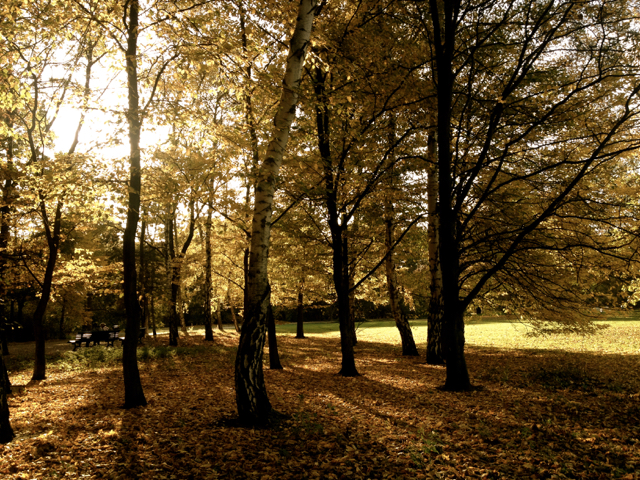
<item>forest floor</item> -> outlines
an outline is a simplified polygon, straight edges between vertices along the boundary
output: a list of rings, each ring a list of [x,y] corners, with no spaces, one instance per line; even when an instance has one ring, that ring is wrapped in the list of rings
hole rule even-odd
[[[9,370],[16,391],[9,399],[12,425],[17,436],[12,443],[0,447],[0,477],[4,479],[60,478],[241,479],[442,479],[447,478],[564,479],[640,479],[640,322],[618,322],[590,338],[567,336],[535,340],[508,324],[473,325],[468,328],[467,360],[473,383],[482,388],[468,393],[441,392],[437,387],[444,383],[445,368],[426,365],[423,358],[401,357],[397,333],[388,323],[360,330],[356,354],[360,377],[346,378],[337,375],[340,364],[339,345],[335,331],[309,335],[307,339],[297,340],[282,327],[278,340],[284,370],[265,370],[265,379],[273,407],[285,417],[271,429],[245,429],[232,422],[236,413],[233,368],[238,337],[235,332],[216,332],[215,343],[205,343],[197,332],[182,340],[179,348],[166,348],[167,337],[160,335],[139,350],[140,370],[148,406],[124,411],[120,348],[89,347],[72,352],[67,342],[48,342],[49,363],[46,380],[30,383],[32,344],[10,344]],[[414,331],[420,346],[424,340],[420,325]]]

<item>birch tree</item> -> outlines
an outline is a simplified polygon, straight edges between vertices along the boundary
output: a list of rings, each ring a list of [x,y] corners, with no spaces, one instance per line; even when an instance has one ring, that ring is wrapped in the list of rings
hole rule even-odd
[[[254,209],[251,232],[251,246],[247,287],[248,291],[245,313],[235,365],[236,401],[240,420],[251,423],[258,423],[267,421],[272,410],[267,394],[264,382],[262,362],[269,292],[268,275],[268,257],[270,234],[270,226],[276,180],[288,140],[291,125],[294,120],[302,69],[308,44],[310,39],[314,17],[319,13],[320,6],[316,0],[300,0],[295,27],[290,43],[282,89],[282,93],[274,121],[274,126],[265,157],[259,167],[254,203]]]

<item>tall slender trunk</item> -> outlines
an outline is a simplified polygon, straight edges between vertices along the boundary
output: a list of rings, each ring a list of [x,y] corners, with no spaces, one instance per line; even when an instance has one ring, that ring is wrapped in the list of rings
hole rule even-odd
[[[179,331],[178,327],[179,325],[178,300],[179,300],[180,274],[180,268],[176,265],[177,260],[172,261],[171,274],[171,294],[170,301],[171,299],[169,325],[169,346],[178,347]]]
[[[297,317],[296,338],[301,339],[305,339],[304,332],[304,321],[303,314],[304,306],[303,299],[304,283],[304,279],[302,279],[299,284],[298,290],[297,303]]]
[[[246,185],[245,206],[249,213],[251,205],[251,191],[256,192],[257,180],[257,171],[259,164],[259,145],[252,104],[252,62],[249,61],[244,69],[244,74],[245,86],[243,98],[243,103],[245,119],[245,124],[249,134],[250,141],[251,161]],[[246,314],[249,298],[249,291],[248,287],[249,279],[250,255],[251,233],[247,232],[246,238],[247,245],[244,251],[243,263],[244,271],[244,300],[243,305],[246,319]],[[249,59],[248,42],[246,31],[246,13],[243,2],[239,1],[239,16],[243,54]],[[247,225],[249,222],[249,215],[247,214]],[[238,331],[238,327],[236,323],[236,331]]]
[[[317,0],[301,0],[295,27],[290,46],[283,83],[282,94],[274,120],[274,127],[265,158],[260,167],[255,195],[251,235],[251,245],[245,309],[245,317],[242,328],[235,365],[236,402],[240,420],[251,423],[259,423],[267,421],[271,413],[272,408],[267,395],[263,372],[263,350],[265,339],[266,316],[269,299],[269,287],[267,274],[270,237],[270,226],[275,183],[289,136],[290,127],[295,117],[295,109],[298,99],[298,92],[306,48],[309,41],[314,17],[317,9]]]
[[[280,360],[278,348],[276,335],[275,320],[273,312],[273,307],[269,298],[269,303],[267,313],[268,347],[269,345],[269,361],[270,369],[283,369]]]
[[[204,317],[205,335],[205,341],[213,341],[212,320],[211,310],[212,298],[211,294],[212,288],[212,250],[211,246],[212,212],[212,206],[210,203],[209,205],[205,227],[205,236],[204,240],[205,244],[205,282],[204,286],[205,294],[205,313]]]
[[[177,253],[175,249],[174,236],[177,243],[177,235],[175,231],[175,217],[177,209],[174,209],[170,223],[171,227],[170,234],[169,252],[171,259],[171,302],[170,325],[170,346],[178,346],[178,321],[181,324],[183,333],[187,334],[184,317],[183,300],[181,288],[182,278],[182,270],[186,254],[194,236],[196,219],[195,214],[195,200],[191,199],[189,203],[189,224],[187,237],[180,250]]]
[[[11,328],[5,323],[3,326],[2,335],[0,341],[0,345],[2,349],[2,355],[9,355],[8,340],[8,334]],[[13,320],[14,312],[13,313],[14,307],[14,303],[12,299],[11,303],[11,307],[9,317],[10,320]]]
[[[10,422],[10,414],[7,396],[10,392],[10,384],[8,381],[8,376],[5,363],[4,362],[4,350],[0,356],[0,371],[1,375],[0,378],[0,444],[5,444],[10,442],[15,436],[15,435]],[[0,332],[0,335],[4,336],[4,332]]]
[[[170,292],[169,323],[169,346],[177,346],[179,337],[177,308],[178,294],[178,283],[175,278],[176,272],[175,266],[176,259],[173,230],[174,226],[175,208],[171,207],[169,214],[165,223],[165,255],[166,269],[168,276]]]
[[[180,271],[179,280],[178,297],[177,306],[178,316],[180,320],[181,331],[185,336],[189,336],[186,323],[185,314],[185,300],[184,291],[182,288],[182,276]],[[181,260],[182,261],[184,260],[184,256]]]
[[[6,363],[3,363],[3,367],[1,373],[2,377],[4,380],[4,386],[6,394],[8,395],[12,394],[12,387],[6,366]],[[7,353],[9,352],[4,352],[3,348],[2,355],[3,357],[9,354]],[[0,333],[0,335],[5,335],[1,333]]]
[[[148,336],[148,320],[149,314],[148,312],[149,308],[148,303],[146,273],[145,239],[146,235],[146,219],[144,215],[141,224],[141,228],[139,241],[140,261],[140,292],[143,323],[143,327],[145,330],[145,336]]]
[[[157,335],[156,321],[155,310],[155,306],[154,297],[152,294],[150,297],[150,312],[152,328],[154,339]]]
[[[52,227],[48,214],[44,196],[40,193],[40,203],[39,208],[44,227],[49,253],[42,285],[41,295],[33,315],[33,325],[35,341],[35,354],[34,369],[32,380],[41,380],[46,378],[45,337],[43,322],[52,289],[53,277],[60,245],[63,201],[60,197],[56,204]],[[69,156],[74,154],[79,141],[79,136],[84,122],[84,118],[90,92],[91,71],[94,63],[92,54],[94,45],[89,44],[87,50],[87,64],[85,72],[85,83],[83,99],[84,103],[79,121],[77,125],[73,141],[68,151]],[[33,130],[28,131],[32,163],[36,162],[38,156],[33,139]],[[52,122],[45,127],[47,131],[51,128]]]
[[[229,280],[227,285],[226,296],[226,301],[229,306],[231,312],[232,318],[233,323],[237,333],[240,331],[235,310],[231,297],[230,292],[231,285],[231,281]],[[218,323],[218,328],[220,331],[224,331],[222,323]]]
[[[123,241],[124,293],[124,301],[127,320],[125,334],[126,340],[123,346],[123,366],[125,397],[125,409],[147,405],[141,382],[137,360],[137,341],[140,325],[140,305],[138,299],[137,288],[135,240],[140,211],[141,180],[140,147],[141,120],[139,115],[137,65],[138,13],[139,9],[138,0],[129,0],[129,21],[127,26],[127,33],[126,67],[128,84],[128,105],[127,118],[129,126],[130,154],[130,159],[127,218]]]
[[[388,295],[393,317],[401,337],[402,349],[402,355],[409,356],[418,356],[418,351],[412,333],[411,327],[402,309],[402,301],[399,295],[398,289],[396,268],[394,260],[393,253],[388,253],[385,261]],[[392,213],[392,208],[387,201],[386,209],[385,230],[385,245],[387,252],[392,250],[394,239]]]
[[[15,198],[15,181],[14,177],[16,173],[13,161],[14,153],[14,138],[10,133],[6,138],[6,144],[5,148],[6,156],[6,166],[3,172],[5,177],[2,180],[2,198],[0,210],[0,298],[7,299],[8,267],[8,258],[7,254],[11,233],[10,217],[13,203]],[[7,305],[3,304],[0,307],[0,316],[3,323],[3,330],[1,338],[2,344],[2,355],[8,355],[8,345],[5,319],[6,315],[5,309]],[[5,113],[6,116],[5,121],[8,133],[13,130],[13,120],[12,113]],[[9,318],[13,319],[14,302],[11,299],[11,314]]]
[[[319,150],[324,169],[325,204],[327,211],[328,223],[331,234],[332,262],[334,287],[337,295],[338,313],[342,362],[339,374],[345,376],[359,376],[355,363],[354,342],[354,326],[351,321],[349,309],[348,256],[348,248],[345,237],[346,223],[340,224],[337,206],[337,188],[331,153],[329,130],[329,110],[325,93],[325,86],[326,74],[318,66],[314,71],[314,89],[317,100],[316,111],[316,121]]]
[[[56,264],[60,241],[62,202],[57,202],[52,230],[44,201],[40,202],[40,210],[43,220],[48,245],[49,253],[42,285],[41,295],[32,318],[35,341],[35,352],[34,371],[32,376],[32,380],[41,380],[46,378],[45,341],[45,336],[43,324],[43,320],[50,297],[52,288],[53,276]]]
[[[427,233],[428,241],[430,284],[430,296],[428,312],[428,323],[427,340],[426,363],[433,365],[444,365],[443,340],[442,334],[443,314],[442,285],[442,273],[439,258],[438,215],[438,189],[436,143],[435,132],[430,131],[428,137],[428,169],[427,192],[428,214],[428,229]]]
[[[62,298],[62,303],[60,319],[59,324],[59,339],[61,340],[65,340],[66,336],[64,330],[65,314],[66,300],[64,296]]]
[[[446,373],[445,390],[460,391],[469,390],[471,386],[464,354],[464,333],[463,308],[459,298],[459,257],[458,238],[456,229],[457,221],[457,213],[454,209],[453,200],[454,173],[451,146],[451,115],[454,78],[452,68],[460,1],[447,2],[443,4],[444,13],[441,17],[437,0],[430,0],[431,17],[434,27],[436,66],[438,114],[437,130],[438,140],[438,168],[439,220],[440,262],[442,274],[443,326],[444,355],[446,363]]]
[[[217,297],[216,302],[216,315],[217,325],[220,326],[222,325],[222,315],[223,303],[220,298],[221,297]]]
[[[356,318],[355,311],[356,301],[354,283],[355,267],[350,269],[350,258],[348,237],[347,237],[346,232],[343,232],[343,275],[344,277],[343,286],[346,286],[348,293],[348,311],[349,325],[348,327],[352,342],[354,346],[357,345]]]

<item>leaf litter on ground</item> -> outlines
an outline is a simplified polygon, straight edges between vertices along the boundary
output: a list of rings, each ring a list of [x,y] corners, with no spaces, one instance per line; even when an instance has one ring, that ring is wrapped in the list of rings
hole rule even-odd
[[[85,360],[103,347],[91,347],[71,361],[68,353],[50,364],[47,380],[29,383],[30,369],[11,370],[12,383],[27,386],[10,397],[11,421],[18,438],[0,449],[0,475],[7,479],[55,478],[260,479],[461,479],[465,478],[546,479],[637,479],[640,468],[640,434],[639,355],[608,353],[605,339],[597,351],[569,351],[544,347],[518,349],[468,344],[467,359],[472,378],[483,389],[461,393],[442,392],[436,388],[444,382],[445,368],[426,365],[422,358],[401,356],[394,330],[369,336],[363,329],[356,348],[359,377],[345,379],[337,374],[340,362],[339,346],[336,335],[313,335],[301,340],[285,334],[278,337],[283,370],[269,370],[265,354],[265,378],[272,406],[283,416],[269,428],[246,428],[226,421],[236,415],[233,369],[237,339],[236,333],[217,333],[212,344],[195,334],[181,339],[180,349],[166,348],[167,338],[160,336],[140,350],[140,371],[149,406],[125,411],[118,352],[112,348],[100,355],[101,361]],[[636,325],[610,335],[638,335]]]

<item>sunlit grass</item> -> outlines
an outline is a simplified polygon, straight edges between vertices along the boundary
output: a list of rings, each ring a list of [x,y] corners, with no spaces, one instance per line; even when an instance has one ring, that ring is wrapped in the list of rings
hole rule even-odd
[[[488,317],[466,324],[465,331],[466,344],[470,346],[490,347],[509,350],[522,349],[559,350],[598,353],[619,354],[640,354],[640,320],[627,317],[614,317],[595,323],[607,325],[609,327],[592,335],[584,336],[576,334],[557,334],[542,336],[531,336],[532,329],[527,325],[517,322]],[[375,320],[358,324],[358,339],[364,341],[392,344],[399,344],[400,337],[393,321],[387,320]],[[340,336],[337,322],[315,322],[304,324],[305,336],[320,336],[330,338]],[[422,319],[411,321],[414,338],[419,347],[425,344],[427,336],[427,321]],[[278,333],[295,335],[296,324],[283,324],[277,326]]]

